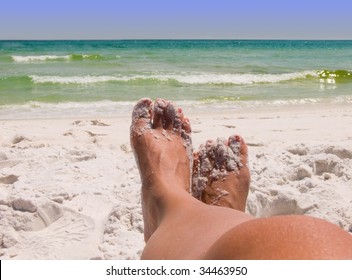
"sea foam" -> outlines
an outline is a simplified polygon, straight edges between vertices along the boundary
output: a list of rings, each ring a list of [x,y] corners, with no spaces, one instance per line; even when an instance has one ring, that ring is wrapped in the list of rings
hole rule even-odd
[[[97,54],[72,54],[68,55],[37,55],[21,56],[15,55],[10,57],[15,62],[23,63],[34,62],[57,61],[71,61],[92,60],[100,60],[104,59],[101,55]]]
[[[292,80],[308,78],[306,77],[311,76],[316,76],[316,72],[312,71],[305,71],[301,72],[290,73],[276,74],[205,74],[207,73],[201,74],[179,75],[167,75],[164,77],[159,77],[162,79],[173,79],[181,83],[186,84],[203,84],[226,85],[247,85],[259,83],[275,83]]]
[[[86,84],[110,82],[135,82],[133,81],[141,82],[145,81],[162,82],[176,82],[181,84],[198,85],[247,85],[261,83],[275,83],[299,79],[304,79],[308,77],[317,77],[317,73],[314,71],[304,71],[300,72],[275,74],[235,74],[203,73],[192,73],[170,74],[149,74],[125,76],[93,76],[89,75],[85,76],[47,76],[31,75],[30,77],[34,83],[48,83],[71,84]]]
[[[43,83],[48,83],[69,84],[88,84],[99,83],[115,81],[129,81],[130,79],[126,77],[103,76],[72,76],[68,77],[56,76],[45,76],[31,75],[30,77],[34,83],[40,84]]]
[[[66,60],[70,59],[70,56],[68,55],[61,56],[55,55],[40,55],[38,56],[11,56],[12,60],[16,62],[33,62],[38,61],[55,60]]]

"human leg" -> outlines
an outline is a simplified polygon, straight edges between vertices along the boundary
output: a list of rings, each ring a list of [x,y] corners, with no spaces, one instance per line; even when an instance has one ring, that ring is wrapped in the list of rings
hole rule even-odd
[[[257,259],[305,259],[352,258],[351,236],[336,226],[318,219],[300,216],[276,217],[264,219],[255,219],[241,211],[244,207],[243,201],[237,202],[237,200],[246,200],[248,190],[249,174],[246,164],[247,156],[245,144],[241,138],[233,137],[207,150],[194,158],[210,166],[199,169],[199,174],[205,178],[203,187],[194,192],[198,194],[201,189],[205,194],[200,195],[202,202],[191,196],[189,192],[190,184],[190,155],[189,136],[190,128],[188,120],[168,102],[159,99],[154,106],[150,100],[145,99],[139,102],[134,109],[131,131],[131,142],[139,168],[142,182],[142,201],[146,246],[141,258],[150,259],[242,259],[246,258]],[[228,149],[232,150],[238,160],[232,161],[233,157]],[[212,169],[220,172],[220,176],[213,176]],[[238,146],[238,149],[231,148]]]
[[[300,260],[315,259],[352,259],[352,239],[351,235],[332,223],[319,219],[307,216],[277,216],[268,218],[254,219],[243,223],[231,229],[218,239],[210,249],[205,258],[210,259],[241,259],[292,260],[296,259]]]
[[[131,144],[134,151],[142,182],[142,201],[146,246],[142,258],[196,259],[202,258],[213,243],[223,234],[234,226],[252,218],[241,211],[228,208],[210,206],[199,201],[190,195],[190,164],[191,166],[189,139],[190,128],[189,123],[180,110],[175,110],[169,102],[162,100],[157,100],[154,105],[151,100],[145,99],[138,102],[133,112],[131,131]],[[237,179],[235,186],[240,183]]]
[[[235,226],[219,238],[206,254],[205,258],[212,259],[347,259],[352,259],[352,236],[335,225],[320,219],[306,216],[277,216],[272,218],[251,219]],[[199,148],[199,152],[195,154],[193,181],[193,195],[206,204],[220,206],[244,211],[248,190],[249,179],[248,168],[243,168],[247,162],[247,148],[241,136],[231,136],[228,141],[221,139],[214,141],[209,140]],[[231,156],[231,149],[235,156]]]

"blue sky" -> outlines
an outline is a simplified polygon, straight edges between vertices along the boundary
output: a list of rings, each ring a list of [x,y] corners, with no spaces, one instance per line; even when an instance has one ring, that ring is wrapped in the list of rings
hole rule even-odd
[[[181,0],[168,1],[154,0],[50,0],[0,0],[0,39],[191,39],[331,39],[352,39],[352,0],[297,0],[293,1],[277,0],[215,0],[211,1]]]

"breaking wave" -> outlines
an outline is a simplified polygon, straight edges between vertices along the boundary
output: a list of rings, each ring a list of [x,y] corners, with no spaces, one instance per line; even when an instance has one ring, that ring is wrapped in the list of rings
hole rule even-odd
[[[35,62],[56,61],[72,61],[93,60],[104,60],[103,56],[102,56],[98,54],[73,54],[69,55],[40,55],[20,56],[16,55],[12,56],[11,57],[14,62],[25,63]]]
[[[324,82],[332,84],[334,84],[338,82],[351,82],[352,80],[352,71],[342,70],[321,70],[323,71],[318,71],[318,75],[321,81]]]
[[[170,74],[149,74],[125,76],[93,76],[89,75],[85,76],[47,76],[31,75],[30,77],[33,82],[37,84],[49,83],[58,84],[89,84],[109,82],[145,83],[163,83],[167,82],[180,84],[197,85],[247,85],[263,83],[276,83],[300,79],[304,79],[312,77],[318,77],[317,71],[302,71],[302,72],[275,74],[240,74],[194,73]]]

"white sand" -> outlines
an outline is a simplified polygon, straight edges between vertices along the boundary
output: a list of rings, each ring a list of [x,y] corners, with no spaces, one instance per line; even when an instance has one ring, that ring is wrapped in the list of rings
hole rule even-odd
[[[0,259],[138,259],[144,245],[143,236],[143,225],[140,203],[140,179],[129,144],[129,133],[130,115],[116,118],[86,119],[26,120],[0,121]],[[252,179],[247,211],[257,217],[286,214],[300,214],[311,215],[331,221],[348,231],[352,229],[352,105],[335,107],[331,105],[327,107],[320,106],[287,108],[276,108],[248,111],[221,112],[210,115],[190,115],[193,131],[192,137],[195,146],[214,136],[227,137],[235,133],[242,135],[249,146],[249,156]]]

